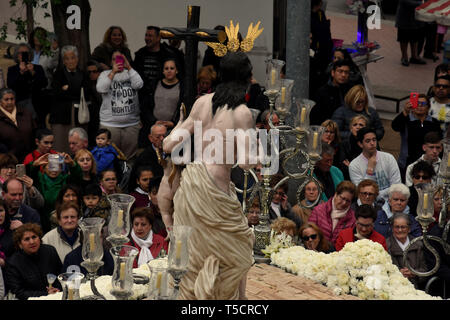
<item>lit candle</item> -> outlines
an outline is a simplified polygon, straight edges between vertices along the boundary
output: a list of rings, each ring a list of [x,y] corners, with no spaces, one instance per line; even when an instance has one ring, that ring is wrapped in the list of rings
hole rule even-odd
[[[161,290],[160,292],[162,296],[167,296],[167,279],[168,275],[166,271],[163,275],[162,279]]]
[[[180,259],[181,257],[181,252],[182,244],[181,240],[177,240],[176,243],[176,259]]]
[[[423,202],[423,209],[426,210],[427,210],[428,206],[428,193],[424,193]],[[426,213],[425,211],[424,213]]]
[[[306,114],[306,109],[307,108],[303,107],[301,113],[301,118],[300,120],[302,124],[305,122]]]
[[[161,288],[162,276],[162,272],[158,272],[156,282],[156,290],[157,288],[159,295],[161,292]]]
[[[94,233],[90,233],[89,236],[90,252],[94,252],[95,250],[95,235]]]
[[[125,262],[121,262],[120,265],[120,267],[119,280],[124,281],[125,279]]]
[[[277,70],[273,69],[271,71],[271,85],[275,85],[276,71]]]
[[[316,149],[317,148],[318,140],[318,133],[316,132],[314,132],[313,141],[313,149]]]
[[[286,89],[285,87],[282,87],[281,92],[281,103],[283,104],[285,103]]]
[[[123,210],[119,210],[118,212],[117,223],[117,227],[120,228],[123,226]]]

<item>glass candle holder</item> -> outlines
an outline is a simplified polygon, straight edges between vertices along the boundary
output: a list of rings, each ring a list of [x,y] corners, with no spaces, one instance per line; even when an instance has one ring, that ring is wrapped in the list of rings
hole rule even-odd
[[[133,284],[133,271],[132,273],[134,259],[135,259],[139,252],[137,248],[130,246],[124,245],[120,245],[111,248],[110,251],[114,261],[114,269],[112,277],[112,286],[113,290],[110,292],[115,296],[121,298],[125,298],[131,295]]]
[[[280,76],[281,70],[285,63],[284,61],[275,59],[269,59],[266,63],[266,91],[272,92],[274,91],[279,92],[281,87]]]
[[[440,164],[439,171],[439,175],[444,181],[442,182],[446,183],[450,183],[450,140],[447,138],[442,141],[443,145],[443,156]]]
[[[173,282],[171,277],[167,269],[162,267],[150,267],[151,274],[150,283],[150,290],[149,297],[154,300],[168,300],[172,298],[173,292]]]
[[[309,130],[310,122],[310,113],[312,108],[315,104],[315,102],[311,100],[305,99],[299,99],[301,100],[296,101],[297,111],[297,115],[295,121],[295,126],[296,130],[302,132],[306,132]]]
[[[104,219],[96,217],[92,218],[84,218],[78,222],[83,235],[82,256],[84,261],[94,262],[98,262],[102,260],[104,251],[103,248],[101,236],[101,231],[105,221]]]
[[[58,276],[58,280],[61,284],[63,292],[62,300],[79,300],[80,298],[79,289],[84,276],[81,272],[69,272],[67,273],[63,273]]]
[[[125,194],[114,194],[106,196],[111,205],[111,213],[110,220],[108,226],[108,231],[110,236],[106,239],[114,245],[120,245],[125,243],[129,241],[128,237],[127,237],[130,231],[130,211],[131,207],[135,201],[135,199],[133,196]]]
[[[420,184],[415,186],[418,193],[418,197],[417,214],[420,218],[427,219],[433,218],[434,212],[434,203],[433,198],[434,200],[435,187],[431,184]]]
[[[280,94],[277,98],[275,102],[275,109],[280,112],[285,114],[289,112],[291,107],[292,94],[292,90],[294,85],[294,80],[288,79],[280,79]]]
[[[321,126],[310,126],[308,136],[308,152],[311,159],[318,159],[321,157],[322,147],[322,143],[321,138],[325,128]]]
[[[173,227],[171,231],[169,231],[170,239],[168,261],[169,268],[178,269],[186,269],[189,261],[189,239],[192,229],[190,226],[184,226],[178,225]]]

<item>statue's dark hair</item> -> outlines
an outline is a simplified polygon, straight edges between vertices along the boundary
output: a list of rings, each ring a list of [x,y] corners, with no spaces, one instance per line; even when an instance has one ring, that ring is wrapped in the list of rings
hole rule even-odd
[[[220,83],[216,88],[216,90],[212,100],[213,104],[212,108],[213,110],[213,115],[216,113],[217,109],[227,105],[227,107],[233,109],[242,104],[246,103],[245,97],[252,75],[252,66],[250,61],[245,53],[240,51],[236,52],[229,52],[221,59],[219,75]]]

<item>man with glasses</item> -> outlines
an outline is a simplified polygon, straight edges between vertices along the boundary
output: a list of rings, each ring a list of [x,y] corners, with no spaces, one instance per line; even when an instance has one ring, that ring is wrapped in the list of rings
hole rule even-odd
[[[442,133],[445,138],[447,134],[448,123],[450,122],[450,106],[447,105],[450,103],[449,92],[450,94],[450,75],[446,75],[436,78],[433,88],[433,92],[434,96],[430,100],[430,108],[429,115],[438,120],[441,126]]]
[[[345,229],[340,232],[336,241],[335,245],[336,251],[340,251],[344,247],[346,243],[353,242],[364,239],[368,239],[374,242],[381,244],[386,251],[387,249],[386,242],[385,238],[381,234],[374,230],[374,222],[377,216],[376,210],[372,206],[363,204],[357,208],[355,213],[356,223],[354,227]]]
[[[396,160],[390,153],[379,151],[377,149],[377,141],[375,129],[364,127],[358,131],[357,136],[358,145],[362,148],[362,153],[350,163],[349,168],[350,180],[357,186],[363,179],[370,179],[375,181],[379,188],[379,197],[388,200],[388,189],[392,184],[401,183],[400,171]]]
[[[355,211],[360,206],[364,204],[373,206],[377,211],[382,208],[381,207],[382,204],[376,201],[379,191],[378,184],[377,186],[376,182],[370,179],[366,179],[361,181],[357,187],[356,193],[357,197],[356,202],[352,203],[352,209]]]
[[[405,184],[409,187],[413,185],[413,180],[412,169],[417,163],[421,161],[425,161],[431,164],[436,174],[439,170],[441,160],[439,156],[442,150],[442,145],[440,132],[430,132],[425,135],[423,143],[422,148],[424,152],[422,156],[417,160],[409,165],[406,170],[406,182]],[[432,180],[433,184],[437,182],[437,175],[435,175]]]
[[[319,125],[326,120],[331,118],[335,110],[344,105],[344,98],[350,88],[349,82],[350,62],[345,60],[339,60],[333,63],[331,72],[331,76],[327,83],[318,90],[315,98],[316,104],[312,109],[310,115],[310,121],[311,125]]]
[[[412,184],[409,188],[411,194],[408,202],[410,209],[410,215],[417,216],[416,210],[418,203],[418,195],[417,191],[415,187],[420,184],[428,184],[432,182],[432,180],[436,181],[437,177],[436,172],[433,167],[429,162],[421,160],[414,164],[409,174],[409,178],[412,180]]]

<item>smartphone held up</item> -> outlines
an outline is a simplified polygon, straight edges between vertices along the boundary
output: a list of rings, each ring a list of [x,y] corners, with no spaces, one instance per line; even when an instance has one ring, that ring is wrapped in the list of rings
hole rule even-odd
[[[416,92],[411,92],[410,97],[411,108],[414,109],[416,109],[418,106],[418,102],[419,94]]]

